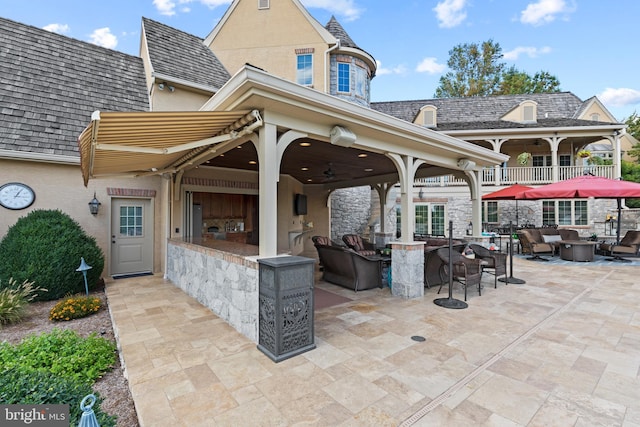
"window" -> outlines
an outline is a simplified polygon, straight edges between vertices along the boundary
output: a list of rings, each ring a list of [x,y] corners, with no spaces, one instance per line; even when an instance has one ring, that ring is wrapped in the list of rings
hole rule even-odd
[[[355,69],[355,87],[356,91],[355,95],[362,98],[366,97],[367,74],[366,70],[360,67],[356,66]]]
[[[588,206],[586,200],[559,200],[557,201],[543,201],[543,208],[542,219],[544,225],[552,225],[556,224],[561,225],[588,225]]]
[[[350,93],[350,64],[346,63],[338,63],[338,92],[343,92]]]
[[[591,114],[591,120],[594,121],[599,121],[599,117],[600,117],[598,113],[595,113]]]
[[[445,208],[444,204],[439,204],[421,203],[415,205],[415,233],[429,235],[445,235]],[[400,225],[398,221],[398,228]]]
[[[297,74],[296,78],[298,84],[306,86],[311,86],[313,83],[313,63],[312,58],[314,57],[310,54],[302,54],[297,56]]]
[[[122,236],[126,236],[130,237],[143,235],[143,226],[142,219],[143,221],[142,206],[123,206],[120,207],[120,217],[119,234]]]
[[[436,127],[436,107],[434,106],[425,106],[421,108],[422,114],[422,122],[423,126],[430,127]]]
[[[270,5],[270,1],[268,0],[258,0],[258,9],[269,9]]]
[[[483,201],[482,218],[482,223],[498,223],[498,201]]]

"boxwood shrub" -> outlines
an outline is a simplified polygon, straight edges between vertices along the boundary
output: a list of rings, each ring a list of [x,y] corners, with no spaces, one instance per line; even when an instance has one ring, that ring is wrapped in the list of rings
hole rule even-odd
[[[49,290],[39,294],[36,300],[41,301],[58,299],[66,295],[85,292],[84,278],[82,273],[77,271],[82,256],[92,268],[87,271],[87,281],[90,289],[96,288],[104,267],[104,255],[94,238],[86,234],[77,222],[60,210],[34,210],[11,226],[0,243],[0,286],[4,286],[12,277],[18,283],[28,280],[37,286]]]

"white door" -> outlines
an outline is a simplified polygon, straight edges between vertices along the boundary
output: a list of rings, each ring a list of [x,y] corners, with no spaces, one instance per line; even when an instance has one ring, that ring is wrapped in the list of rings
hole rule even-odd
[[[114,199],[112,201],[111,248],[111,275],[116,276],[140,273],[148,273],[153,271],[153,213],[150,199]]]

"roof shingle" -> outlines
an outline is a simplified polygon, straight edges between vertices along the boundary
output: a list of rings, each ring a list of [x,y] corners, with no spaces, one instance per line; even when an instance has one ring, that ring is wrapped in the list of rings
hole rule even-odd
[[[142,59],[6,19],[0,17],[0,150],[9,150],[78,157],[77,138],[90,121],[91,113],[96,110],[109,111],[145,111],[149,109]]]

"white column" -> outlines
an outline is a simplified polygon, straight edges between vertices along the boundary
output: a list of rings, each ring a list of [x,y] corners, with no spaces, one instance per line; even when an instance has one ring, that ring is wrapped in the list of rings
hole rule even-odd
[[[272,257],[277,255],[277,187],[279,175],[279,165],[277,149],[277,137],[276,126],[272,124],[266,123],[259,131],[258,143],[256,147],[259,161],[259,257]]]

